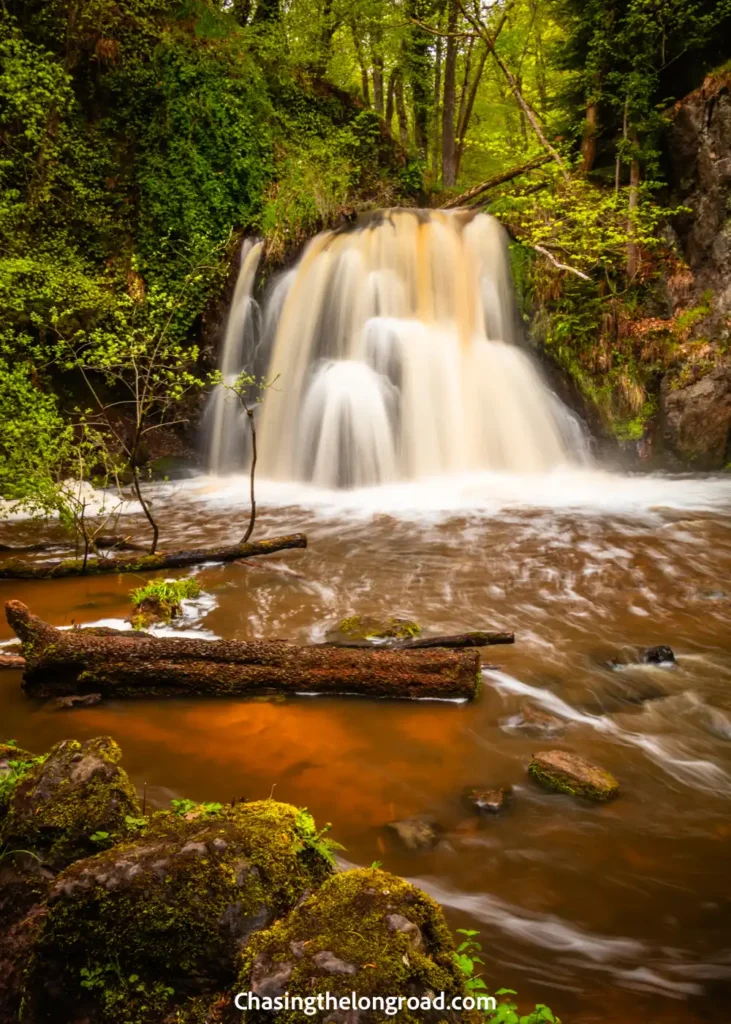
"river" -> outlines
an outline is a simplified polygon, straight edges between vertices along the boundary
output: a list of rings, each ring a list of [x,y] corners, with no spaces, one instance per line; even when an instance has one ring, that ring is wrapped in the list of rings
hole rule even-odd
[[[0,733],[39,753],[61,738],[110,734],[123,746],[125,766],[152,808],[177,796],[217,801],[269,796],[308,807],[320,823],[331,822],[347,863],[367,865],[375,860],[422,885],[444,905],[452,926],[480,930],[489,987],[515,987],[523,1001],[545,1001],[568,1022],[728,1022],[731,999],[731,871],[731,478],[615,476],[594,470],[557,471],[532,477],[481,474],[337,493],[296,485],[259,484],[260,513],[256,536],[304,531],[310,547],[250,563],[203,567],[198,573],[205,597],[190,604],[177,628],[228,638],[281,637],[304,642],[321,639],[330,624],[349,613],[391,613],[415,618],[425,631],[452,632],[482,628],[515,630],[515,646],[486,649],[482,694],[472,703],[374,701],[302,697],[281,702],[230,700],[121,701],[70,712],[59,712],[22,696],[19,672],[0,673]],[[158,486],[155,492],[165,547],[224,543],[240,536],[247,518],[246,480],[232,477]],[[141,581],[120,576],[45,582],[1,582],[0,596],[18,598],[53,624],[118,622],[129,613],[128,591]],[[525,774],[533,750],[568,749],[616,774],[622,795],[610,805],[594,806],[542,791]],[[444,833],[432,851],[400,850],[382,828],[387,821],[423,814],[434,816]],[[566,733],[557,739],[526,738],[511,723],[526,699],[566,720]],[[514,798],[503,813],[478,821],[461,802],[465,786],[513,785]],[[642,691],[651,682],[666,694],[660,699],[630,704],[617,700],[616,680]],[[674,668],[640,664],[643,647],[669,643],[678,658]],[[25,523],[4,524],[0,540],[15,542],[47,534]],[[130,514],[123,529],[142,537],[145,524]]]

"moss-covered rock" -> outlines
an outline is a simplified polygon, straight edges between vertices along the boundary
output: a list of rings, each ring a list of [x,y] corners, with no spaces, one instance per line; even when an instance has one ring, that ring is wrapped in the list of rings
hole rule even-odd
[[[421,630],[418,624],[410,620],[391,616],[365,616],[355,615],[342,619],[328,634],[329,638],[363,641],[371,639],[410,639],[420,634]]]
[[[65,740],[55,745],[46,758],[36,758],[13,788],[0,823],[0,847],[31,850],[49,866],[60,868],[77,859],[96,852],[98,845],[92,838],[102,833],[111,839],[128,831],[127,818],[140,816],[140,808],[135,790],[127,774],[119,765],[122,750],[108,737],[97,737],[82,744],[73,740]]]
[[[453,996],[464,994],[464,980],[453,958],[453,942],[440,908],[430,897],[412,885],[380,870],[352,870],[334,876],[283,920],[255,936],[243,954],[236,992],[251,993],[261,999],[260,1007],[245,1008],[241,1020],[247,1024],[302,1024],[313,1019],[373,1024],[386,1020],[402,1024],[469,1020],[469,1014],[429,1010],[413,1004],[428,996],[445,991],[447,1005]],[[366,1010],[340,1008],[329,1015],[321,1009],[315,1019],[304,1010],[317,1006],[318,996],[327,993],[339,1000],[349,998],[354,991],[358,997],[412,997],[412,1008],[405,1006],[389,1017],[385,1007]],[[270,1001],[282,996],[289,992],[290,1009],[276,1009]],[[293,995],[311,1001],[291,1009]]]
[[[529,774],[539,783],[548,789],[601,802],[615,798],[619,793],[619,783],[610,773],[592,764],[573,754],[557,750],[535,753],[528,769]]]
[[[128,1024],[166,1019],[166,1011],[234,983],[236,957],[254,932],[271,924],[329,876],[333,870],[309,815],[289,805],[269,800],[228,807],[217,813],[184,818],[168,811],[152,816],[144,836],[72,865],[57,877],[48,896],[48,911],[27,980],[28,1021],[41,1020],[62,999],[67,1006],[82,1006],[91,1000],[93,1020]]]

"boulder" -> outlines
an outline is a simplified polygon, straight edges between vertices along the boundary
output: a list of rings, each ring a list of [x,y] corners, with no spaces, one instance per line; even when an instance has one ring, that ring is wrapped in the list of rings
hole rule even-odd
[[[408,882],[379,870],[361,869],[338,873],[285,918],[255,936],[244,952],[236,990],[259,998],[243,1016],[247,1024],[266,1024],[284,1019],[271,1001],[287,993],[304,997],[303,1009],[290,1009],[286,1015],[287,1024],[301,1024],[314,1019],[331,1024],[374,1024],[393,1019],[404,1024],[435,1024],[470,1021],[470,1014],[421,1008],[421,999],[444,991],[448,1007],[453,996],[464,996],[464,979],[453,958],[454,945],[440,907],[431,898]],[[383,997],[383,1006],[367,1010],[340,1004],[340,1000],[351,1000],[353,991],[357,997]],[[389,1016],[386,998],[410,997],[413,1005]],[[326,1011],[325,993],[338,1000],[338,1009]]]
[[[390,639],[410,639],[420,634],[421,630],[417,623],[410,620],[391,616],[366,616],[354,615],[343,619],[329,630],[327,634],[327,641],[332,642],[340,640],[360,641]]]
[[[38,758],[15,784],[0,822],[0,848],[32,850],[47,866],[57,869],[97,851],[99,846],[90,838],[102,832],[111,839],[128,833],[127,817],[138,818],[141,812],[135,789],[126,773],[118,764],[122,754],[116,743],[108,737],[98,737],[82,743],[69,739],[56,744],[45,758]]]
[[[530,776],[546,788],[603,803],[619,795],[619,783],[611,774],[573,754],[563,751],[556,750],[535,753],[528,769]]]
[[[242,804],[188,820],[170,812],[159,812],[150,819],[144,835],[74,864],[59,874],[52,885],[25,992],[30,1021],[51,1020],[61,1004],[65,1010],[93,1002],[92,1020],[117,1024],[135,1006],[140,1020],[188,1020],[173,1007],[232,986],[237,956],[256,930],[268,927],[332,874],[332,867],[309,815],[289,805],[267,800]]]
[[[386,828],[396,835],[404,846],[410,850],[423,850],[433,848],[438,840],[440,830],[435,820],[428,816],[423,817],[415,817],[387,823]]]
[[[496,788],[476,787],[470,788],[465,791],[465,799],[469,806],[480,813],[495,814],[502,810],[506,802],[511,798],[513,791],[512,786],[501,786]]]

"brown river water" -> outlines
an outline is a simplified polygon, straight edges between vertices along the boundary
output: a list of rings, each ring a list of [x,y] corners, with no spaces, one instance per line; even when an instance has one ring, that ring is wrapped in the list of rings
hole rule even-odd
[[[731,1015],[731,479],[622,477],[587,471],[530,478],[462,478],[333,495],[263,484],[257,536],[304,530],[310,547],[243,564],[204,567],[197,573],[207,596],[189,604],[179,628],[230,638],[283,637],[304,642],[321,639],[330,623],[349,613],[392,613],[415,618],[425,630],[447,633],[479,628],[514,629],[516,645],[486,650],[483,693],[472,703],[374,701],[306,697],[275,703],[228,700],[126,701],[61,713],[23,697],[18,672],[0,673],[0,735],[39,752],[61,738],[111,734],[123,747],[125,766],[153,807],[180,796],[217,801],[274,796],[309,808],[345,847],[344,860],[353,865],[377,861],[423,886],[443,904],[452,926],[478,928],[486,951],[486,982],[518,989],[521,1003],[545,1001],[568,1022],[725,1022]],[[242,534],[247,512],[244,482],[199,479],[158,489],[164,547],[230,542]],[[114,622],[129,613],[128,593],[140,580],[121,576],[50,582],[0,582],[0,598],[19,598],[53,624]],[[593,806],[539,790],[525,774],[532,751],[559,747],[610,769],[621,780],[621,798],[608,806]],[[445,832],[434,851],[412,853],[398,848],[382,831],[385,821],[420,814],[434,815]],[[478,822],[461,803],[465,786],[513,784],[514,800],[502,814]],[[526,699],[568,720],[561,739],[530,739],[510,727]],[[612,694],[617,678],[634,686],[658,683],[668,695],[652,702],[621,705]],[[675,668],[639,664],[642,647],[670,643],[678,657]],[[18,521],[2,525],[0,540],[17,544],[47,532]],[[144,524],[132,513],[122,529],[142,537]]]

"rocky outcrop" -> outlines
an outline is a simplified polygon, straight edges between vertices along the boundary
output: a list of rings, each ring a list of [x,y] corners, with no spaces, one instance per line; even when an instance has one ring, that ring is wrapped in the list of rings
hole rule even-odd
[[[661,391],[662,425],[662,443],[681,459],[691,462],[700,469],[715,469],[725,467],[731,460],[731,360],[722,360],[698,380],[681,388],[673,377],[664,378]]]
[[[667,374],[661,386],[659,428],[661,446],[701,469],[722,468],[731,461],[731,360],[722,356],[731,338],[731,65],[707,77],[700,88],[675,105],[668,143],[673,200],[690,210],[675,217],[673,226],[690,271],[669,280],[668,287],[671,303],[676,310],[682,307],[704,313],[691,333],[696,350],[678,373]]]

